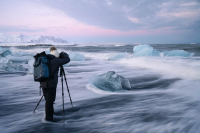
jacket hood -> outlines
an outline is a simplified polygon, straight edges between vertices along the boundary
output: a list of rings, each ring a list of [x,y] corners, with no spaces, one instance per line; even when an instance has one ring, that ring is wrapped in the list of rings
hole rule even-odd
[[[50,59],[57,58],[55,56],[51,54],[47,54],[47,57]]]

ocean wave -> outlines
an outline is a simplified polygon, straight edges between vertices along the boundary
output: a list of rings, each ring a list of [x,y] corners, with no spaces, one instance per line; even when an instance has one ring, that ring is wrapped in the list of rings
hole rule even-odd
[[[134,68],[132,69],[139,68],[146,69],[155,71],[165,76],[166,77],[172,77],[184,79],[200,80],[200,70],[199,72],[200,64],[200,60],[192,59],[190,57],[189,61],[187,58],[167,57],[169,58],[156,58],[144,57],[140,57],[138,58],[134,58],[124,59],[114,63],[118,63],[129,68]]]

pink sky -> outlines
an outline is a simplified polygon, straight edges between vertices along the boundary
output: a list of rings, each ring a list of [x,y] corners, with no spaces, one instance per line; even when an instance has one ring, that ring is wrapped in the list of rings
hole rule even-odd
[[[139,29],[123,30],[119,30],[96,25],[90,25],[75,19],[69,16],[63,11],[56,8],[39,3],[30,0],[24,1],[26,0],[20,0],[17,2],[13,0],[9,0],[7,1],[1,1],[0,4],[1,5],[0,12],[1,19],[0,23],[0,27],[3,29],[7,28],[8,29],[6,32],[11,34],[16,33],[20,33],[28,35],[50,35],[60,37],[70,38],[81,37],[106,37],[104,36],[111,37],[135,37],[150,36],[163,35],[182,34],[188,30],[175,30],[176,27],[169,25],[170,26],[165,26],[158,28],[147,29],[143,28]],[[162,11],[157,12],[156,16],[162,18],[168,18],[167,21],[174,17],[179,18],[186,18],[190,19],[191,17],[195,17],[199,18],[200,10],[196,11],[190,11],[176,12],[166,13],[165,10],[160,10]],[[130,22],[137,24],[145,24],[148,26],[145,21],[142,21],[142,18],[139,18],[127,16]],[[188,20],[189,21],[179,22],[186,26],[192,23]],[[195,3],[188,4],[184,4],[181,6],[189,6],[197,4]],[[16,28],[20,30],[8,30],[10,29]],[[111,7],[112,3],[106,3]],[[35,32],[30,32],[29,30],[35,30]],[[163,4],[163,6],[168,6],[167,4]],[[19,29],[28,29],[28,30],[22,30]],[[0,32],[4,32],[3,30]]]

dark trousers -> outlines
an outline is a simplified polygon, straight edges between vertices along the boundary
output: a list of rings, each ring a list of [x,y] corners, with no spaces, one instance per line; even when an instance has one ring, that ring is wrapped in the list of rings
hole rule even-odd
[[[44,88],[43,90],[42,88],[44,96],[46,101],[45,106],[46,121],[47,120],[52,121],[53,119],[54,109],[53,105],[56,97],[56,88]]]

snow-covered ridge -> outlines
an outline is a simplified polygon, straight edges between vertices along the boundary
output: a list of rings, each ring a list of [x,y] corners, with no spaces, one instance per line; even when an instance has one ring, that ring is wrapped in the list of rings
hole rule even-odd
[[[44,44],[59,43],[66,43],[64,44],[68,43],[67,41],[59,38],[56,38],[52,36],[40,36],[36,35],[32,36],[28,36],[21,34],[17,34],[11,35],[3,33],[0,33],[0,43],[33,43],[42,44],[40,43]]]

